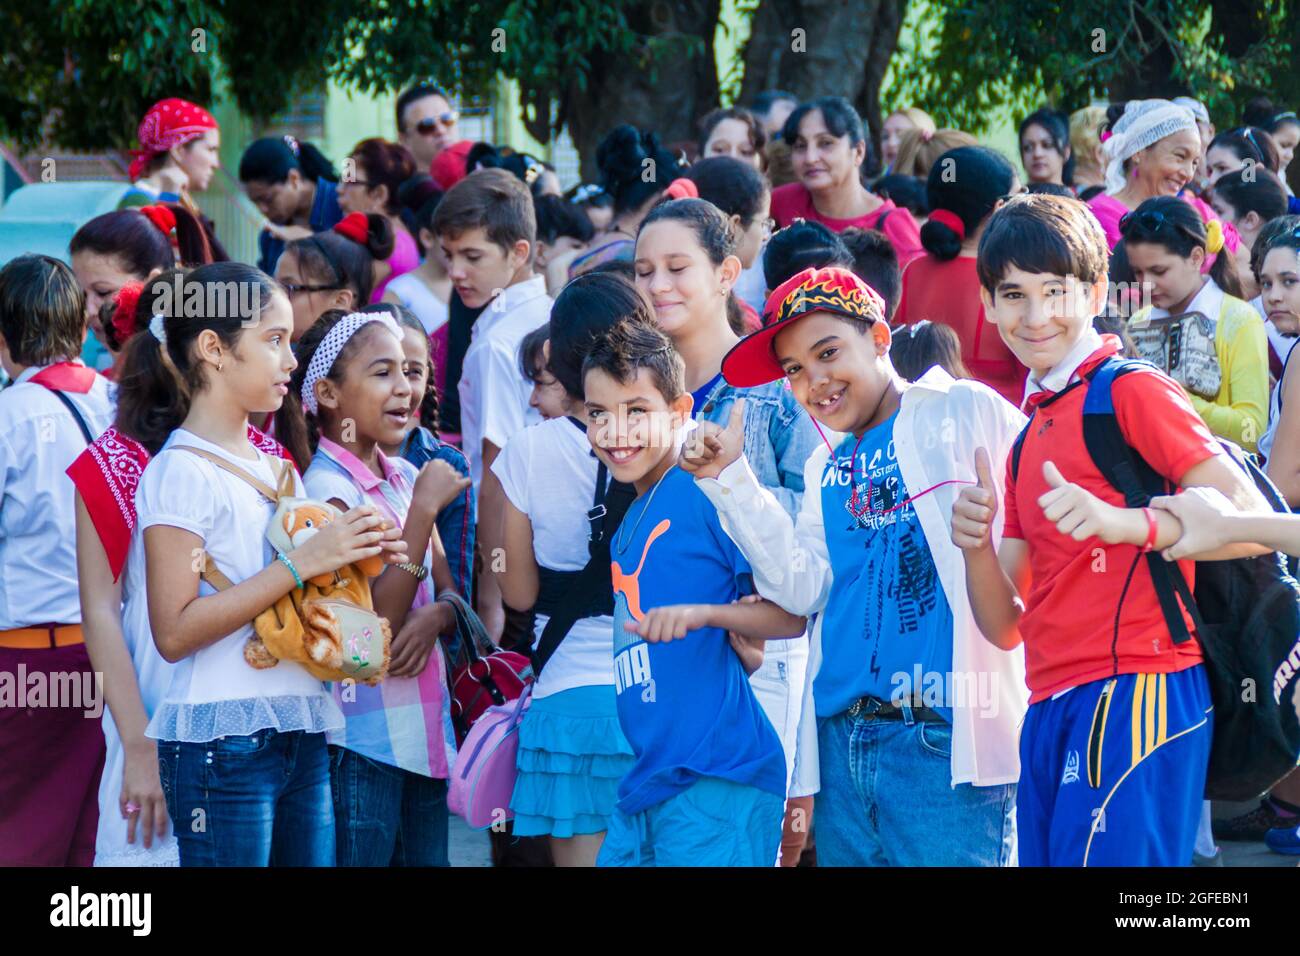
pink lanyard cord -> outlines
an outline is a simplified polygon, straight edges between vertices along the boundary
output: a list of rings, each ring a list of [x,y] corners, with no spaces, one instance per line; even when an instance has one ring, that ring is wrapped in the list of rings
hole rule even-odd
[[[900,503],[888,509],[877,511],[871,508],[871,493],[873,486],[871,478],[867,476],[866,506],[859,508],[856,480],[856,459],[861,442],[866,432],[857,441],[849,459],[851,492],[849,506],[850,513],[857,518],[870,514],[883,516],[902,509],[916,500],[944,486],[953,484],[968,485],[976,485],[977,481],[954,479],[942,481],[908,497]],[[809,416],[830,451],[837,470],[842,467],[843,462],[835,456],[835,452],[816,419]]]

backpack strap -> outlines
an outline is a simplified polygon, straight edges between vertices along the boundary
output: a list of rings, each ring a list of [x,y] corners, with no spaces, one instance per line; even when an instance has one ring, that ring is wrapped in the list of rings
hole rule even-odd
[[[273,489],[238,466],[213,453],[193,446],[176,445],[171,448],[189,452],[207,460],[250,485],[273,504],[277,503],[282,495],[291,495],[294,488],[292,467],[289,462],[280,459],[278,467],[272,460],[272,470],[280,470],[277,479],[278,489]],[[233,586],[233,582],[219,570],[210,555],[205,550],[203,566],[199,577],[219,592]]]
[[[281,492],[274,489],[242,468],[211,452],[191,446],[175,445],[171,448],[189,452],[209,461],[218,467],[239,478],[251,486],[272,503],[278,503]],[[283,488],[288,469],[281,469],[278,481]]]
[[[1152,498],[1172,491],[1167,481],[1144,460],[1134,454],[1119,425],[1114,406],[1112,391],[1114,380],[1126,374],[1151,370],[1156,367],[1148,362],[1111,357],[1102,362],[1087,377],[1088,385],[1083,408],[1083,433],[1086,449],[1102,476],[1123,495],[1129,508],[1145,508]],[[1180,644],[1192,639],[1181,610],[1186,607],[1198,632],[1204,633],[1206,628],[1191,590],[1177,565],[1165,561],[1158,551],[1150,551],[1145,557],[1159,603],[1174,643]]]
[[[538,675],[590,601],[593,591],[612,588],[610,543],[629,506],[637,498],[634,486],[612,480],[604,497],[604,512],[601,517],[603,535],[593,546],[590,559],[572,583],[554,614],[549,617],[532,657],[534,673]]]
[[[1014,441],[1011,450],[1011,473],[1013,481],[1018,481],[1018,473],[1021,456],[1023,449],[1024,443],[1033,420],[1031,415],[1030,419],[1025,425]]]
[[[95,439],[83,416],[76,406],[63,391],[46,386],[47,390],[57,398],[67,409],[71,413],[88,446],[93,444]]]

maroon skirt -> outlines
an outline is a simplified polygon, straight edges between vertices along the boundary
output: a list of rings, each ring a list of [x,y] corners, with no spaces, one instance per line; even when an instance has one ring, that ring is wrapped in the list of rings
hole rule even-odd
[[[79,645],[40,649],[0,648],[0,866],[89,866],[93,864],[98,818],[98,790],[105,759],[105,743],[101,721],[103,694],[96,686],[85,646]]]

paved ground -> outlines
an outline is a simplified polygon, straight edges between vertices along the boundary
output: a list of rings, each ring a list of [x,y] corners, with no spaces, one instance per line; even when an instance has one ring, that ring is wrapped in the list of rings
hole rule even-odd
[[[449,853],[452,866],[463,867],[490,867],[490,852],[487,832],[472,831],[459,816],[452,815],[450,819],[450,836]],[[1271,867],[1294,868],[1300,866],[1300,858],[1273,853],[1262,843],[1223,842],[1221,846],[1225,865],[1229,867]],[[1215,804],[1213,810],[1215,818],[1234,816],[1255,806],[1253,802],[1246,804]]]
[[[450,818],[449,835],[449,854],[450,862],[453,867],[490,867],[490,856],[489,839],[486,831],[475,831],[470,829],[462,818],[453,814]]]

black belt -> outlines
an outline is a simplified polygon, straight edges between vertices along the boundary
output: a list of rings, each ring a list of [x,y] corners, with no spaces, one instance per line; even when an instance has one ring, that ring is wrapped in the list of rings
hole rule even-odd
[[[859,698],[848,710],[850,717],[860,717],[867,720],[876,719],[886,720],[904,719],[904,711],[902,707],[869,695]],[[948,723],[947,719],[933,709],[923,706],[910,707],[913,722],[937,722]]]

